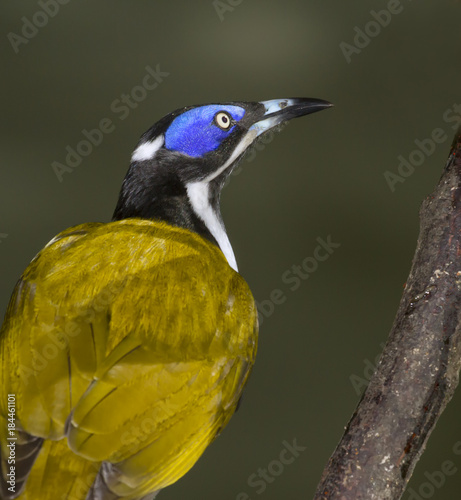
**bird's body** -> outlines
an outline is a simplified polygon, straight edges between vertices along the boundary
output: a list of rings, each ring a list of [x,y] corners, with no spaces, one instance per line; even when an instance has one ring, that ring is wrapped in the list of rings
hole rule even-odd
[[[23,433],[49,440],[47,452],[53,459],[42,457],[28,481],[28,490],[33,491],[53,482],[45,477],[57,472],[56,461],[64,461],[67,477],[64,494],[77,498],[83,471],[94,479],[103,460],[116,466],[100,475],[109,489],[121,497],[138,498],[164,487],[181,477],[193,464],[234,412],[256,354],[256,313],[252,296],[244,280],[228,264],[219,248],[192,232],[155,221],[128,219],[107,224],[84,224],[61,233],[33,261],[17,286],[2,331],[2,357],[10,361],[2,366],[1,389],[2,415],[6,414],[7,394],[16,394],[17,413]],[[43,499],[57,499],[55,485]],[[2,417],[1,430],[7,430],[7,421]],[[138,466],[139,461],[149,464],[147,468]]]
[[[131,167],[124,181],[114,216],[111,223],[88,223],[68,229],[52,240],[33,260],[15,287],[0,334],[0,433],[1,455],[0,498],[28,500],[149,500],[188,471],[234,413],[255,359],[257,342],[257,311],[251,292],[237,270],[236,261],[219,212],[219,195],[229,173],[256,138],[283,121],[328,107],[327,102],[300,98],[250,103],[234,103],[187,107],[167,115],[144,135],[133,155]]]

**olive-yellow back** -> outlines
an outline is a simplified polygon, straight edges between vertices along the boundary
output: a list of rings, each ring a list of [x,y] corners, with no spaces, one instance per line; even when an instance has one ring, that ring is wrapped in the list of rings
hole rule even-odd
[[[148,220],[128,219],[116,222],[84,224],[64,231],[48,244],[29,265],[14,291],[0,335],[0,431],[2,459],[5,468],[8,451],[6,440],[8,394],[15,394],[17,448],[16,475],[17,485],[30,468],[31,457],[37,456],[20,498],[34,500],[84,500],[98,474],[95,488],[129,499],[141,498],[176,481],[190,469],[234,412],[255,358],[257,338],[257,320],[255,304],[247,284],[228,264],[219,248],[193,232]]]

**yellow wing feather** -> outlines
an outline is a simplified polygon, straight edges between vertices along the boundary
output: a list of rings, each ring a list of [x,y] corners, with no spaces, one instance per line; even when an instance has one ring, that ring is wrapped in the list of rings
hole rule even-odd
[[[131,219],[107,224],[85,224],[62,232],[33,260],[15,289],[1,332],[1,389],[0,424],[4,430],[7,394],[15,394],[17,403],[17,426],[23,432],[46,440],[27,482],[24,498],[61,498],[56,492],[73,492],[73,500],[86,499],[83,484],[96,477],[94,488],[126,498],[138,498],[173,483],[190,468],[234,412],[255,357],[257,321],[254,300],[244,280],[230,268],[219,248],[194,233],[159,222]],[[5,436],[1,433],[3,458],[6,452]],[[59,463],[68,454],[66,465]],[[47,480],[37,480],[46,473]]]

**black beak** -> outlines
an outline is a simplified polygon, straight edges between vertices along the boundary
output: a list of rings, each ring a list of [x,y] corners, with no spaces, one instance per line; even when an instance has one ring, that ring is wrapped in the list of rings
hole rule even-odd
[[[332,107],[333,104],[324,100],[313,98],[289,98],[285,99],[277,99],[259,102],[265,107],[265,113],[259,120],[250,127],[250,130],[255,130],[258,136],[275,126],[290,119],[310,114]]]

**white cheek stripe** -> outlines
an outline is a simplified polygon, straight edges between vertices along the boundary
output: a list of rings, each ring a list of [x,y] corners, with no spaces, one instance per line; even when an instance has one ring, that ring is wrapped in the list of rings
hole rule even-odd
[[[187,191],[190,202],[195,212],[203,221],[215,239],[231,267],[238,272],[238,269],[234,253],[225,229],[215,213],[209,202],[209,186],[207,181],[200,181],[187,184]]]
[[[257,132],[254,130],[249,130],[234,150],[233,152],[226,162],[217,170],[201,181],[204,182],[208,182],[212,180],[218,176],[224,171],[233,163],[234,163],[239,156],[247,149],[257,136]]]
[[[209,202],[209,182],[213,180],[233,164],[245,151],[251,144],[258,135],[258,131],[254,130],[249,130],[234,150],[226,162],[217,170],[201,181],[189,183],[186,187],[189,199],[193,209],[197,215],[204,223],[217,242],[229,264],[234,270],[238,272],[238,268],[233,250],[223,224],[214,211]]]
[[[134,161],[140,161],[149,160],[153,158],[157,152],[162,146],[164,143],[164,136],[165,135],[161,134],[153,140],[144,143],[137,147],[137,149],[133,152],[131,160]]]

